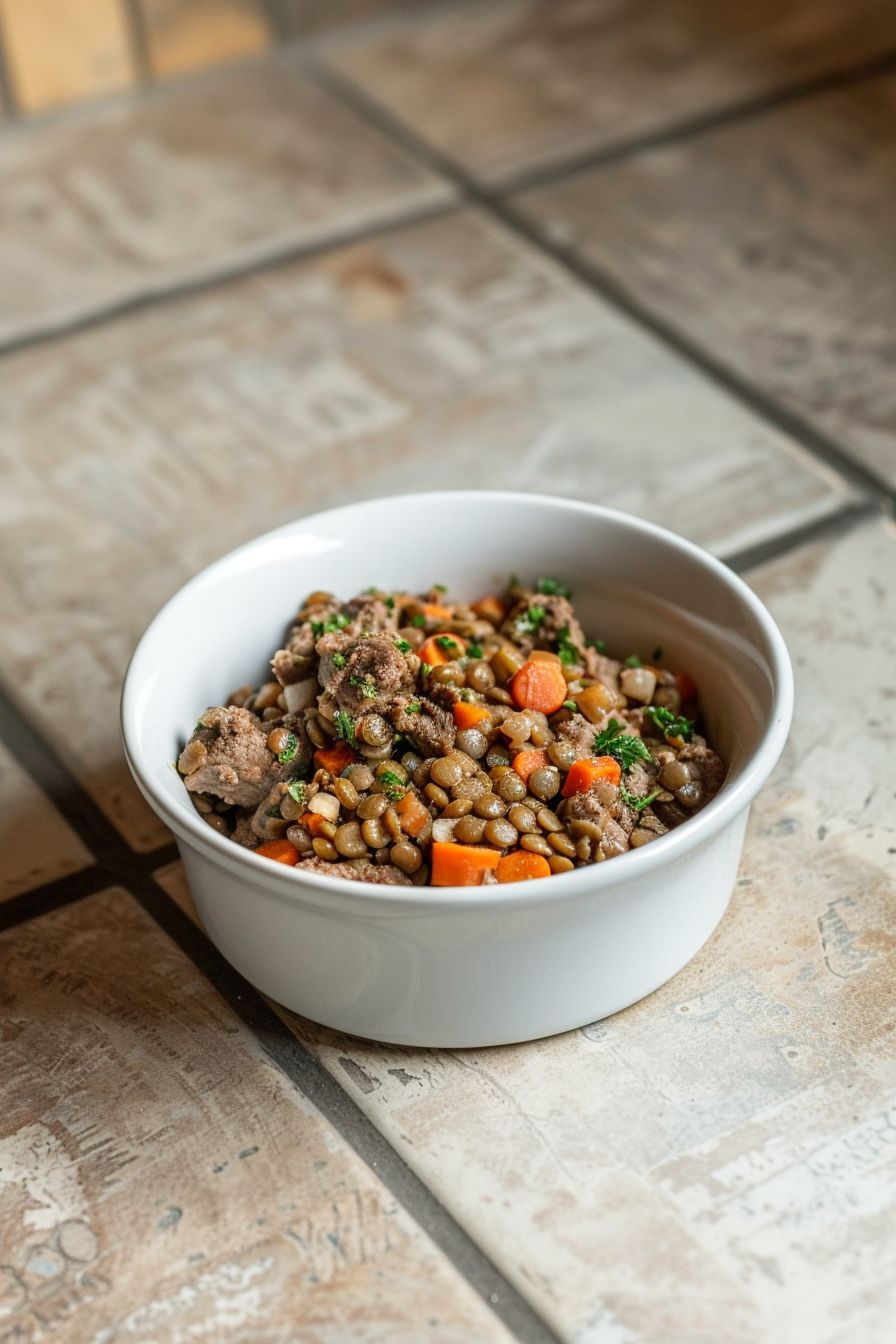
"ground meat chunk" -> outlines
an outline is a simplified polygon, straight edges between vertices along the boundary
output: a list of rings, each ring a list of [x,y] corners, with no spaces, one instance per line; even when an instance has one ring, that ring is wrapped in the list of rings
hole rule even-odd
[[[408,739],[424,757],[433,757],[447,754],[453,748],[456,732],[453,718],[449,712],[428,698],[415,700],[403,695],[394,702],[390,716],[394,728]],[[419,705],[416,712],[408,713],[407,708],[409,704]]]
[[[398,628],[396,612],[380,598],[364,593],[353,598],[343,606],[342,612],[351,620],[351,626],[347,628],[357,635],[367,632],[372,633],[382,633],[395,632]]]
[[[594,649],[585,647],[585,668],[588,676],[600,682],[608,688],[616,692],[620,691],[619,676],[623,664],[617,660],[606,656]]]
[[[412,886],[410,878],[395,866],[386,864],[364,863],[357,866],[347,862],[330,862],[316,857],[300,861],[296,866],[296,871],[312,871],[325,876],[365,882],[372,884]]]
[[[340,637],[338,649],[327,647],[321,660],[319,678],[325,690],[338,707],[354,716],[372,710],[383,713],[397,696],[413,687],[413,672],[405,655],[400,652],[392,634],[377,634],[344,643],[344,635]],[[333,652],[338,652],[345,662],[338,668],[334,663]],[[336,642],[336,632],[321,639]]]
[[[280,805],[287,793],[287,783],[277,782],[259,805],[251,819],[250,825],[252,833],[260,840],[280,838],[285,834],[287,823],[280,813]]]
[[[590,837],[595,847],[593,856],[596,860],[612,857],[626,851],[629,847],[629,835],[633,825],[627,815],[632,810],[625,807],[620,799],[618,789],[607,781],[597,781],[590,790],[572,796],[566,806],[564,819],[572,835],[576,834],[576,821],[585,821],[600,828],[600,837]]]
[[[179,768],[190,767],[184,781],[188,790],[212,795],[227,803],[245,807],[256,807],[279,779],[287,772],[267,746],[268,728],[251,711],[234,707],[210,707],[203,713],[195,730],[180,757]],[[197,742],[206,750],[202,759]]]
[[[702,737],[696,737],[676,754],[679,761],[691,763],[692,776],[693,768],[697,767],[697,778],[702,788],[704,802],[708,802],[718,791],[722,784],[725,776],[725,767],[718,755],[708,746]]]
[[[586,646],[585,634],[568,599],[562,596],[541,594],[527,591],[512,607],[501,628],[501,632],[516,643],[527,653],[535,648],[556,651],[561,634],[578,652],[580,660],[584,665]],[[544,614],[534,630],[530,630],[531,619],[528,614],[531,608],[543,609]]]
[[[592,724],[583,715],[576,713],[558,727],[557,734],[559,739],[572,744],[577,753],[577,760],[594,755],[594,743],[596,734],[604,727],[604,723]]]
[[[272,670],[277,681],[283,686],[294,684],[313,676],[314,663],[313,654],[307,654],[285,648],[277,651],[271,661]]]

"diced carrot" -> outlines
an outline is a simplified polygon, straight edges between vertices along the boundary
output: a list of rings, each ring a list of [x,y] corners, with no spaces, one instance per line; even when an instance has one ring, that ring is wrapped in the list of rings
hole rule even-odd
[[[419,835],[430,816],[429,811],[412,790],[408,789],[400,800],[393,805],[401,821],[402,830],[408,834],[415,837]]]
[[[422,661],[432,666],[439,666],[455,660],[466,653],[466,643],[460,636],[452,632],[444,631],[427,638],[417,651]],[[439,640],[451,641],[453,646],[444,647]]]
[[[434,603],[425,603],[421,605],[427,622],[450,621],[454,614],[452,609],[443,605]]]
[[[458,701],[454,705],[452,711],[456,727],[460,730],[471,728],[476,726],[482,722],[491,718],[491,714],[487,707],[479,704]]]
[[[545,751],[536,749],[522,750],[515,755],[512,762],[513,768],[519,775],[524,782],[528,782],[529,777],[534,770],[546,767],[551,763]]]
[[[676,677],[677,686],[683,702],[687,703],[695,701],[697,697],[697,686],[691,677],[685,672],[679,672]]]
[[[495,595],[487,595],[478,601],[471,604],[473,610],[480,619],[490,621],[495,627],[502,623],[507,613],[507,608],[504,602]]]
[[[481,884],[486,873],[496,868],[500,858],[500,851],[447,841],[435,841],[431,846],[431,884],[435,886],[477,886]]]
[[[582,759],[575,762],[568,772],[562,791],[563,797],[569,797],[575,793],[586,792],[596,780],[605,779],[618,786],[621,780],[621,766],[612,756],[600,756]]]
[[[560,665],[561,660],[558,654],[548,650],[534,649],[529,653],[528,658],[532,661],[538,661],[554,663]]]
[[[510,694],[519,709],[527,708],[550,714],[560,709],[568,694],[566,681],[558,663],[529,660],[519,670],[510,681]]]
[[[495,871],[498,883],[509,883],[551,876],[551,870],[547,861],[542,855],[521,849],[517,849],[500,858]]]
[[[323,828],[326,823],[325,818],[318,813],[306,812],[299,817],[298,824],[304,827],[309,832],[312,837],[317,837],[323,835]]]
[[[285,839],[273,839],[260,844],[255,852],[262,856],[280,863],[292,866],[296,864],[299,856],[298,851],[292,843]]]
[[[344,742],[339,742],[330,747],[317,749],[314,754],[314,760],[318,767],[327,770],[332,776],[337,776],[349,765],[358,759],[356,753]]]

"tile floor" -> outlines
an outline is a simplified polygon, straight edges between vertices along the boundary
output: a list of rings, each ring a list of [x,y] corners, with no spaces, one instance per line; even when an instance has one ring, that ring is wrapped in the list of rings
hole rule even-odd
[[[264,1344],[509,1340],[587,1344],[883,1344],[896,1310],[896,1067],[892,1045],[896,850],[892,780],[896,453],[892,122],[896,34],[887,4],[717,6],[496,1],[421,5],[379,22],[375,3],[312,49],[289,48],[122,101],[0,130],[0,792],[4,805],[0,917],[0,1338],[44,1342],[222,1338]],[[343,1038],[268,1005],[224,965],[196,925],[170,839],[132,788],[117,747],[116,694],[131,645],[159,603],[198,567],[263,528],[329,502],[455,482],[458,468],[468,481],[597,498],[670,525],[736,564],[776,614],[793,653],[799,693],[791,744],[756,808],[732,906],[710,943],[674,982],[615,1018],[545,1042],[490,1051],[416,1052]],[[432,459],[436,444],[451,452],[451,476]]]

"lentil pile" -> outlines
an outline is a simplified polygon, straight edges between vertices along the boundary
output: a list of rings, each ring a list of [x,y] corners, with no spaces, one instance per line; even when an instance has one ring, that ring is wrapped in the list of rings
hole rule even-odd
[[[271,663],[273,678],[261,686],[246,685],[202,714],[176,763],[197,810],[214,830],[274,861],[339,877],[400,885],[476,885],[544,877],[618,856],[678,826],[715,796],[724,778],[724,764],[698,732],[697,689],[689,674],[662,666],[662,650],[618,659],[608,656],[602,641],[587,638],[571,604],[569,589],[546,577],[529,588],[512,579],[505,592],[469,604],[449,601],[440,585],[419,596],[371,589],[344,603],[326,591],[310,593]]]

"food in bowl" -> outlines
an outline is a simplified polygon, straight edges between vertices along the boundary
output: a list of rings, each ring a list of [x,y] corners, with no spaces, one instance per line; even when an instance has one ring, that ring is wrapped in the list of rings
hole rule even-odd
[[[309,594],[271,663],[273,678],[260,686],[246,685],[202,713],[176,763],[196,808],[215,830],[272,861],[336,877],[396,885],[471,886],[546,877],[619,856],[682,824],[711,800],[723,782],[726,767],[698,730],[697,688],[687,672],[666,669],[660,648],[610,658],[600,640],[587,638],[563,582],[545,577],[529,588],[512,579],[503,592],[469,603],[450,600],[438,584],[421,595],[370,589],[344,602],[324,591]]]

